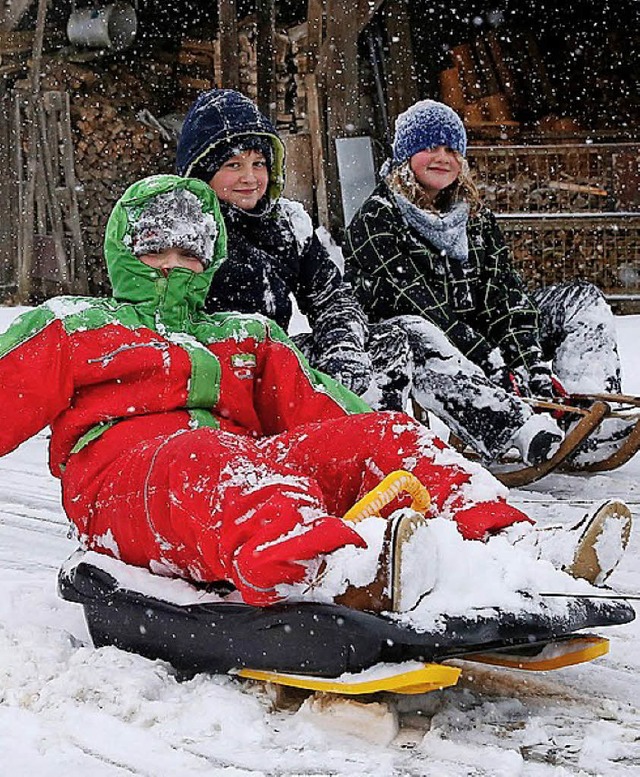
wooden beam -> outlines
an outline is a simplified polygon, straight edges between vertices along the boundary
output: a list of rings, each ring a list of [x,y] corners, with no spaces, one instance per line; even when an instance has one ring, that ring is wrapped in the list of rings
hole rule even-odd
[[[387,84],[387,111],[389,121],[392,125],[396,117],[418,99],[417,81],[415,72],[410,22],[406,3],[398,0],[389,1],[384,12],[384,17],[389,47],[388,54],[385,58],[388,64],[386,69],[388,73]]]
[[[220,86],[224,88],[238,89],[240,84],[238,53],[239,49],[236,0],[218,0],[218,12],[220,40],[221,63]]]
[[[325,4],[324,0],[308,0],[307,7],[307,42],[310,64],[310,68],[313,73],[316,70],[320,48],[323,41],[323,28],[324,10]]]
[[[336,139],[356,134],[360,131],[360,99],[358,64],[358,46],[359,28],[353,12],[353,4],[347,0],[327,0],[326,38],[325,42],[327,58],[321,81],[324,90],[327,115],[326,125],[327,137],[327,154],[325,167],[327,180],[329,214],[332,221],[332,230],[338,230],[343,226],[342,209],[335,143]]]
[[[318,223],[328,229],[330,225],[326,177],[325,172],[325,154],[323,142],[325,135],[325,123],[315,74],[309,73],[304,76],[307,100],[307,106],[312,158],[312,170],[314,185]]]
[[[34,0],[5,0],[0,7],[0,29],[7,30],[14,30],[18,25],[22,17],[29,7],[33,4]]]
[[[257,104],[262,113],[274,120],[276,115],[276,89],[275,66],[275,0],[257,0],[257,85],[258,89]]]
[[[28,109],[29,122],[27,171],[22,210],[23,227],[21,233],[20,254],[18,260],[17,296],[19,304],[28,304],[32,287],[33,248],[34,240],[35,196],[37,161],[38,128],[36,118],[36,110],[40,95],[40,74],[48,0],[39,0],[31,68],[31,85]]]

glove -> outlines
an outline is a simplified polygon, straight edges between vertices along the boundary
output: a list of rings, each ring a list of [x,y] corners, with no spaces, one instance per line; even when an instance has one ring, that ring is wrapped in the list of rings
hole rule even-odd
[[[552,400],[556,398],[557,394],[554,388],[553,376],[550,369],[544,363],[534,364],[529,370],[528,389],[532,397],[542,399]]]
[[[369,355],[365,352],[349,346],[341,345],[330,349],[317,364],[318,369],[326,373],[357,395],[363,394],[369,386],[372,376],[372,365]]]
[[[500,366],[493,369],[486,374],[490,381],[509,393],[521,393],[516,382],[515,376],[508,370],[506,366]]]

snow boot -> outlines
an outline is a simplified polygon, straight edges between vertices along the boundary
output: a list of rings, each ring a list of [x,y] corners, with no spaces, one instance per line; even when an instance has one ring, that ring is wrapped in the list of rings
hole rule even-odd
[[[422,586],[411,585],[412,592],[419,591],[419,596],[403,591],[403,567],[412,554],[410,548],[419,540],[417,536],[418,529],[425,524],[427,519],[422,514],[408,510],[401,510],[388,517],[381,550],[378,559],[376,576],[370,583],[363,585],[349,585],[344,593],[334,597],[335,602],[355,609],[378,613],[386,611],[391,612],[405,612],[412,609],[433,585],[432,580]],[[326,562],[330,564],[330,556]],[[421,555],[418,551],[415,556]]]
[[[563,569],[573,577],[583,579],[596,586],[602,586],[614,570],[622,558],[629,542],[632,524],[632,516],[627,504],[618,500],[609,500],[599,507],[591,516],[587,515],[579,523],[572,527],[572,531],[581,531],[571,563]]]
[[[563,438],[563,433],[555,421],[546,412],[532,415],[515,434],[510,444],[518,450],[525,464],[532,466],[536,466],[550,459],[559,448]]]
[[[640,413],[632,418],[609,417],[603,420],[598,428],[584,441],[576,452],[569,459],[570,464],[578,469],[590,466],[606,460],[618,451],[623,443],[640,421]]]
[[[586,515],[573,526],[554,525],[530,529],[525,525],[517,524],[505,530],[505,534],[513,544],[530,553],[537,559],[545,560],[573,577],[586,580],[593,585],[602,586],[612,573],[622,558],[628,545],[632,523],[631,512],[624,502],[610,499],[593,512]]]
[[[413,496],[411,508],[398,510],[390,515],[386,523],[377,560],[375,576],[364,584],[349,584],[345,592],[334,598],[335,602],[356,609],[379,613],[384,611],[405,612],[416,606],[420,599],[434,586],[433,569],[425,562],[426,548],[418,549],[420,541],[419,530],[426,522],[424,512],[430,507],[430,497],[428,491],[412,473],[400,470],[390,474],[376,487],[362,498],[345,514],[344,519],[349,522],[360,524],[369,518],[376,517],[381,521],[386,520],[379,517],[381,509],[392,502],[402,490]],[[402,583],[409,579],[407,567],[412,567],[409,586]],[[358,574],[357,570],[349,576],[352,581]],[[326,560],[327,565],[331,565],[331,555]],[[366,563],[364,555],[361,562]]]

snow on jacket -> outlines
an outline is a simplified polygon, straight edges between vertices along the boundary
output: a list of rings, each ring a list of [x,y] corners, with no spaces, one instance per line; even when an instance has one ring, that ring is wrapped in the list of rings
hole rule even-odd
[[[299,204],[281,197],[269,211],[259,217],[222,203],[222,209],[227,227],[229,252],[226,262],[214,278],[205,305],[206,311],[235,310],[243,312],[258,312],[275,320],[285,331],[288,327],[292,316],[292,295],[312,328],[316,352],[322,353],[335,346],[347,344],[358,350],[364,350],[367,336],[366,319],[352,291],[344,281],[340,271],[313,230],[309,216]]]
[[[538,311],[528,295],[521,279],[511,264],[509,252],[494,215],[486,208],[469,218],[467,229],[469,248],[468,262],[453,260],[427,242],[405,219],[386,183],[382,181],[349,223],[343,248],[348,278],[352,281],[357,297],[372,321],[381,321],[399,315],[418,315],[430,321],[446,334],[458,349],[491,376],[494,363],[491,352],[498,347],[508,368],[523,366],[528,369],[542,360],[538,329]]]
[[[169,418],[173,428],[213,427],[255,437],[275,434],[304,423],[369,410],[364,403],[330,378],[311,369],[279,326],[261,317],[226,313],[210,316],[201,309],[212,278],[225,255],[224,227],[215,194],[201,181],[158,175],[130,187],[113,211],[107,229],[104,248],[113,289],[112,298],[59,297],[21,315],[0,338],[0,455],[8,452],[49,424],[51,428],[50,465],[53,475],[60,477],[70,457],[113,427],[151,423],[150,417]],[[181,186],[199,196],[205,213],[212,213],[219,224],[219,235],[212,264],[200,275],[179,267],[166,275],[136,259],[128,248],[132,239],[129,214],[139,209],[153,196]]]

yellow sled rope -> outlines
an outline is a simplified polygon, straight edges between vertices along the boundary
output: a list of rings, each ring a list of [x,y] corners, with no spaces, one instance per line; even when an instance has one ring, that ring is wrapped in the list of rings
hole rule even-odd
[[[400,492],[405,491],[412,497],[411,509],[420,513],[426,513],[431,503],[429,492],[416,476],[406,470],[397,470],[388,475],[374,488],[351,507],[344,516],[344,520],[356,523],[375,515],[379,515],[380,510],[396,498]]]

